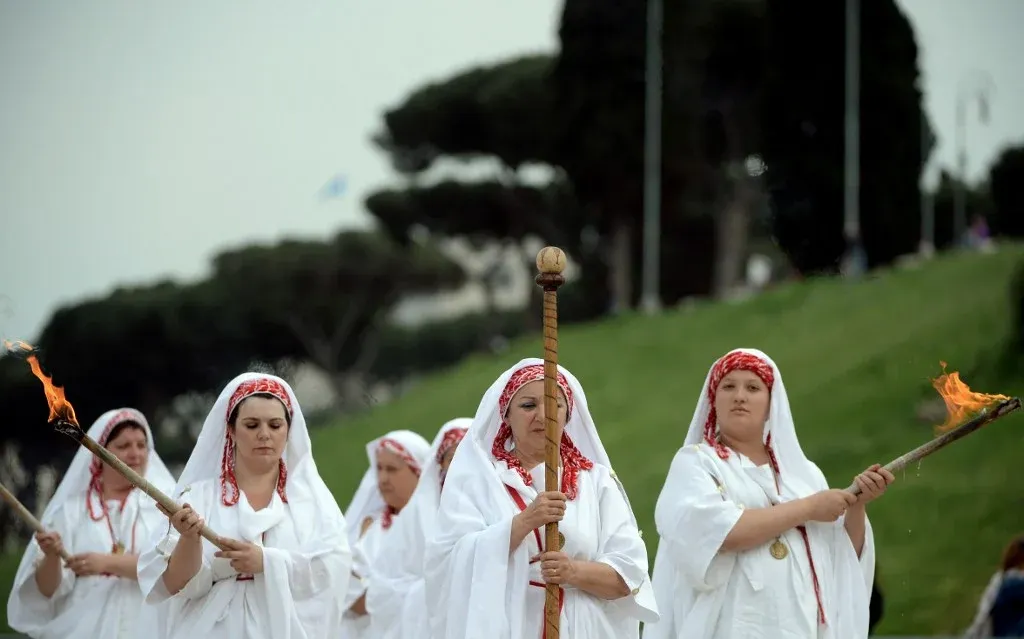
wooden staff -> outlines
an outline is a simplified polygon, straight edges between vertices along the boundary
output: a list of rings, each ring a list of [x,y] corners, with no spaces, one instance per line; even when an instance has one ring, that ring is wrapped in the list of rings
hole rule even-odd
[[[981,428],[990,423],[1021,408],[1021,400],[1017,398],[1010,398],[1000,402],[991,408],[983,411],[972,419],[899,457],[884,466],[889,471],[895,473]],[[845,490],[859,496],[861,490],[855,482]]]
[[[558,435],[558,402],[557,397],[558,353],[558,335],[557,290],[565,281],[562,273],[566,265],[566,257],[563,251],[556,247],[545,247],[537,254],[536,263],[539,272],[535,281],[543,290],[544,379],[546,434],[545,457],[545,492],[559,491],[558,472],[560,464],[560,443]],[[560,620],[560,587],[556,584],[547,583],[546,587],[545,608],[545,639],[558,639]],[[545,525],[545,549],[550,550],[560,550],[562,546],[557,521]]]
[[[0,496],[19,516],[24,521],[37,533],[45,533],[47,531],[42,524],[17,498],[7,487],[0,483]],[[62,548],[59,556],[67,563],[70,559],[70,555],[67,550]]]

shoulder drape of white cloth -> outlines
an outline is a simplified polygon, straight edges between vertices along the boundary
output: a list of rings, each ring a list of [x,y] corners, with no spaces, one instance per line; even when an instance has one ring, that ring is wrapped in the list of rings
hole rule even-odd
[[[368,467],[346,511],[348,526],[348,536],[353,549],[352,575],[344,599],[344,612],[341,625],[341,639],[359,639],[370,637],[371,613],[367,607],[367,614],[359,615],[349,610],[366,592],[376,565],[380,549],[389,543],[396,525],[403,518],[401,513],[392,516],[392,525],[387,530],[383,528],[381,518],[386,508],[386,503],[379,490],[377,478],[377,454],[381,440],[390,439],[400,444],[415,461],[417,466],[416,471],[422,473],[431,446],[420,434],[407,430],[396,430],[370,441],[366,446]],[[373,521],[363,533],[363,524],[368,519]]]
[[[653,576],[655,593],[662,616],[659,622],[645,627],[644,639],[715,639],[744,631],[751,638],[777,639],[785,620],[778,617],[807,604],[806,594],[814,598],[809,566],[802,537],[793,530],[782,539],[791,550],[783,562],[769,556],[766,545],[738,553],[720,552],[720,546],[745,509],[771,506],[761,485],[756,480],[758,469],[735,453],[726,460],[720,459],[711,447],[702,442],[703,427],[709,411],[706,380],[684,446],[676,453],[656,506],[655,517],[660,538]],[[826,623],[816,634],[823,639],[861,639],[868,634],[869,602],[874,573],[874,544],[870,521],[866,525],[865,542],[859,559],[841,519],[834,523],[809,522],[805,525],[819,582]],[[767,354],[748,350],[773,365],[775,378],[765,435],[770,433],[780,468],[781,502],[797,499],[828,488],[824,474],[801,452],[781,375]],[[799,584],[775,583],[780,580],[798,579]],[[798,595],[790,593],[791,588],[803,588]]]
[[[340,620],[343,594],[348,584],[351,562],[345,520],[332,495],[320,477],[312,456],[307,427],[292,389],[283,380],[268,375],[249,373],[237,377],[224,389],[210,413],[174,494],[180,503],[189,503],[219,535],[263,545],[264,572],[242,581],[227,560],[214,558],[215,546],[203,539],[203,561],[200,570],[180,592],[172,596],[162,581],[169,557],[181,536],[167,523],[151,540],[139,559],[139,584],[149,603],[168,602],[163,609],[160,639],[194,639],[198,637],[235,636],[253,639],[306,639],[335,637]],[[269,507],[254,512],[243,493],[235,506],[226,506],[221,502],[220,485],[221,458],[226,436],[226,411],[231,395],[241,383],[260,378],[272,378],[285,387],[294,408],[284,458],[288,472],[285,504],[276,492]]]
[[[374,568],[369,577],[366,593],[366,607],[371,620],[368,635],[374,639],[400,639],[422,635],[429,621],[423,578],[426,537],[434,526],[441,493],[440,470],[436,457],[447,433],[455,429],[467,429],[472,422],[472,418],[456,418],[444,424],[433,440],[414,494],[395,522],[382,552],[377,553]]]
[[[508,639],[536,639],[540,620],[523,618],[537,596],[543,597],[543,588],[531,587],[530,538],[509,554],[512,518],[518,511],[508,492],[509,486],[531,501],[537,492],[491,456],[491,447],[500,424],[498,400],[511,375],[524,366],[542,364],[542,359],[526,359],[502,374],[484,395],[473,422],[450,465],[433,532],[426,546],[425,587],[431,618],[432,639],[469,639],[483,636]],[[593,540],[595,552],[575,558],[610,563],[632,590],[632,594],[618,601],[605,601],[573,588],[564,589],[564,604],[560,632],[564,639],[638,637],[640,621],[654,621],[658,614],[647,574],[647,554],[626,495],[610,470],[610,462],[589,413],[583,389],[569,372],[560,367],[573,392],[574,410],[565,428],[583,455],[595,463],[593,470],[580,472],[580,489],[574,509],[592,514],[578,525],[601,536]]]
[[[43,553],[34,539],[29,542],[18,569],[8,601],[8,622],[12,628],[37,639],[61,639],[73,636],[88,637],[133,638],[137,636],[150,636],[156,623],[155,609],[144,608],[138,586],[134,580],[112,576],[77,577],[65,567],[57,590],[49,599],[42,596],[35,581],[35,568]],[[41,521],[46,529],[58,532],[67,551],[73,555],[88,553],[110,553],[114,542],[106,520],[94,521],[89,513],[87,499],[92,500],[93,513],[103,512],[99,496],[88,492],[94,455],[81,446],[44,512]],[[132,490],[122,509],[116,504],[111,515],[111,525],[119,541],[125,542],[127,552],[137,552],[149,535],[160,529],[166,521],[153,500],[141,491]],[[89,429],[88,435],[102,445],[111,422],[134,421],[144,427],[150,448],[145,477],[161,490],[169,493],[175,482],[154,448],[152,433],[145,417],[134,409],[116,409],[103,414]]]

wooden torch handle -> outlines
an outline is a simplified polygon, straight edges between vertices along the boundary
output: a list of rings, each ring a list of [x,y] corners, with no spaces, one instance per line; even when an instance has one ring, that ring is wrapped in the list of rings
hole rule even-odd
[[[43,533],[47,531],[42,524],[17,498],[7,487],[0,483],[0,498],[10,506],[18,515],[25,522],[37,533]],[[70,555],[66,549],[62,549],[60,553],[61,558],[66,562],[70,559]]]
[[[538,254],[536,262],[539,273],[535,281],[543,290],[544,381],[546,438],[545,453],[545,492],[559,491],[558,473],[560,462],[560,439],[558,431],[558,331],[557,290],[565,281],[562,273],[567,263],[564,251],[555,247],[545,247]],[[546,588],[544,622],[545,626],[544,639],[559,639],[561,593],[558,584],[547,584]],[[560,536],[557,521],[545,525],[545,550],[561,550]]]
[[[172,514],[180,510],[181,506],[147,480],[125,464],[109,451],[87,435],[83,434],[78,441],[102,461],[113,468],[128,480],[132,485],[146,493],[160,505],[166,513]],[[230,550],[223,542],[220,537],[205,523],[200,534],[220,550]]]
[[[896,473],[932,454],[1004,416],[1021,409],[1022,405],[1019,398],[1011,397],[985,409],[970,420],[906,453],[887,464],[883,467],[891,472]],[[855,495],[859,495],[861,490],[855,481],[846,490]]]

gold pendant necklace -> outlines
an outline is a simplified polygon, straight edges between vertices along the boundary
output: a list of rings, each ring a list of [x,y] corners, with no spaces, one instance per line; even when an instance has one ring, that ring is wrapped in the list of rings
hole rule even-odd
[[[788,548],[781,540],[781,538],[777,538],[770,546],[769,551],[772,557],[778,560],[781,560],[787,557],[788,553]]]

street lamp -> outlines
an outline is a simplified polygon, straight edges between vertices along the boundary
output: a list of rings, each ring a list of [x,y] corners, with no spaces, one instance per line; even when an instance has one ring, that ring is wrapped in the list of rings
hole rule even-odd
[[[846,42],[845,63],[845,122],[844,221],[844,235],[846,242],[846,251],[841,268],[846,276],[856,276],[864,270],[864,257],[861,242],[859,211],[860,165],[860,12],[860,0],[846,0],[845,38]]]
[[[960,245],[966,226],[966,194],[967,170],[966,123],[968,108],[974,103],[978,103],[979,123],[988,124],[990,97],[995,89],[994,81],[987,72],[975,70],[962,78],[959,84],[956,107],[956,134],[958,179],[954,185],[954,204],[953,237],[954,245]]]
[[[662,50],[663,10],[662,0],[647,0],[646,49],[645,141],[644,146],[643,247],[641,309],[649,314],[658,312],[661,305],[659,277],[660,273],[661,210],[662,112]]]

